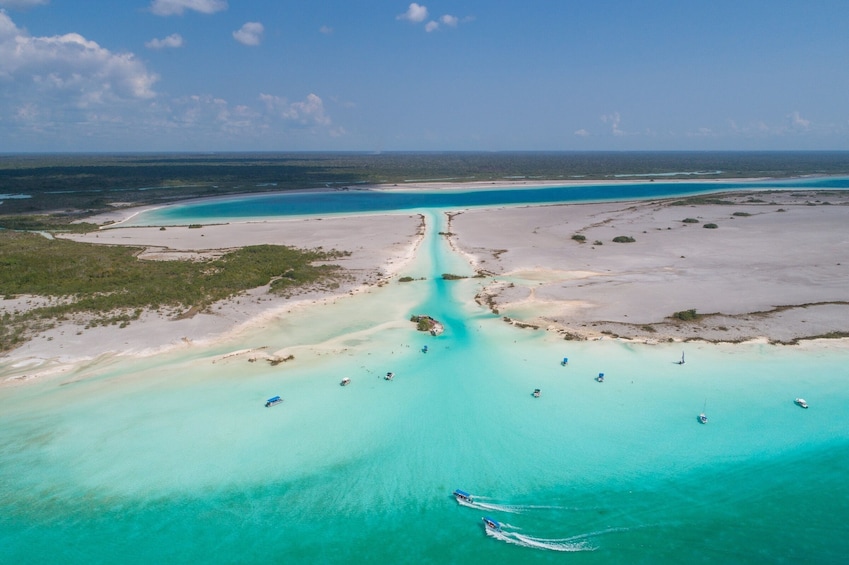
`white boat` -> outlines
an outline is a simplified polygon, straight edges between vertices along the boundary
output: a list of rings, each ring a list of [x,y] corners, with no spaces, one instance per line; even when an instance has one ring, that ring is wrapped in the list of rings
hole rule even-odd
[[[472,495],[464,491],[458,489],[453,492],[453,495],[458,502],[463,502],[472,503],[473,499]]]
[[[604,382],[604,373],[599,373],[595,380],[598,382]]]
[[[801,398],[795,398],[794,403],[802,408],[806,409],[808,408],[808,404],[805,399]]]
[[[497,532],[501,532],[502,530],[501,526],[499,522],[491,518],[487,517],[483,517],[482,519],[484,523],[487,530]]]
[[[677,364],[681,365],[685,364],[685,360],[684,353],[683,351],[682,354],[680,361],[677,362]]]
[[[533,391],[533,395],[535,398],[539,398],[541,394],[541,390],[537,388]]]
[[[386,380],[393,380],[395,375],[393,372],[387,372],[384,378]]]
[[[698,421],[702,424],[706,424],[708,421],[706,414],[705,407],[706,409],[706,401],[705,404],[703,408],[703,411],[699,414],[698,419]]]
[[[340,383],[341,386],[346,386],[350,384],[351,380],[350,378],[346,377],[342,379],[342,380]]]
[[[283,402],[283,399],[279,396],[275,396],[268,399],[267,400],[265,404],[265,407],[270,407],[274,406]]]

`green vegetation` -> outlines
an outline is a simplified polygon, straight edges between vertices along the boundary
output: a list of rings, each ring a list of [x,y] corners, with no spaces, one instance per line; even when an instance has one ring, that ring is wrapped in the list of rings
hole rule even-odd
[[[671,206],[680,206],[703,205],[709,204],[718,205],[731,205],[736,203],[729,200],[708,196],[694,196],[684,199],[675,201],[670,203]]]
[[[683,321],[692,321],[697,320],[700,316],[695,309],[689,309],[682,311],[676,312],[671,316],[674,318]]]
[[[717,229],[718,227],[718,225],[714,223],[707,223],[703,225],[703,228],[710,229]]]
[[[273,292],[286,294],[303,287],[321,285],[325,288],[336,288],[343,276],[341,268],[335,265],[315,264],[344,256],[340,252],[316,250],[300,250],[284,246],[262,245],[246,247],[229,253],[215,260],[199,261],[143,261],[136,258],[140,248],[86,244],[60,239],[49,239],[37,234],[2,231],[0,235],[0,286],[5,296],[30,295],[53,298],[49,304],[20,313],[5,313],[0,321],[0,350],[5,350],[18,344],[51,320],[62,319],[74,314],[83,314],[90,324],[126,324],[138,317],[144,309],[174,308],[196,312],[219,300],[233,296],[246,290],[270,284]]]
[[[412,282],[414,280],[413,277],[408,276],[404,276],[400,278],[399,277],[399,282],[404,283],[408,282]]]
[[[0,216],[0,229],[28,231],[60,231],[78,233],[84,233],[97,230],[98,226],[95,224],[82,222],[76,223],[70,223],[77,217],[73,216],[58,214],[52,214],[50,215],[34,215]]]
[[[460,275],[452,274],[448,273],[444,273],[441,277],[445,280],[458,280],[467,278],[467,277]]]
[[[615,236],[612,241],[618,243],[629,243],[637,241],[632,237],[628,236]]]
[[[576,234],[571,237],[572,241],[573,240],[583,243],[586,241],[586,237],[580,234]]]
[[[731,215],[739,217],[746,217],[751,216],[751,214],[747,212],[735,212]]]
[[[699,223],[699,220],[695,218],[686,218],[681,221],[684,223]]]

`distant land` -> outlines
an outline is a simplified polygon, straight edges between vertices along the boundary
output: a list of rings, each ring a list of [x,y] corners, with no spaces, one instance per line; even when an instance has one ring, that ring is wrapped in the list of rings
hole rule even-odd
[[[47,213],[78,218],[113,208],[231,194],[419,182],[464,182],[533,180],[591,180],[712,179],[849,175],[849,151],[805,152],[419,152],[356,153],[179,153],[87,154],[0,154],[0,216]]]

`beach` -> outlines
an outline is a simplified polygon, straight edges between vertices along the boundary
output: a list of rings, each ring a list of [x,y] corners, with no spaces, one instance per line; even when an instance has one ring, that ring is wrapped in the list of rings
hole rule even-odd
[[[808,559],[834,563],[848,548],[836,528],[846,513],[845,343],[843,339],[804,340],[792,347],[767,343],[794,326],[776,313],[753,331],[745,318],[776,303],[804,300],[805,323],[830,327],[825,313],[841,307],[847,205],[807,192],[821,202],[780,201],[672,206],[660,201],[428,210],[390,214],[229,222],[221,225],[111,228],[72,238],[140,246],[140,254],[171,261],[261,242],[350,250],[339,263],[357,273],[344,288],[273,298],[262,289],[219,303],[187,320],[152,311],[126,327],[84,328],[69,320],[0,359],[0,542],[16,562],[43,562],[60,551],[63,562],[255,562],[273,555],[295,562],[467,562],[471,554],[485,562],[548,563],[554,552],[570,552],[575,562],[679,563],[684,560],[755,562]],[[744,343],[706,339],[713,316],[679,325],[665,320],[673,310],[721,311],[728,320],[722,335],[738,332]],[[437,335],[417,330],[411,315],[436,319],[445,331]],[[474,504],[464,507],[449,495],[458,487],[474,495]],[[746,287],[741,271],[771,268]],[[481,516],[498,519],[502,532],[484,530]],[[794,251],[792,245],[819,246],[819,252]],[[690,259],[704,263],[700,269],[675,264]],[[704,280],[723,297],[696,287]],[[806,397],[809,411],[793,403]],[[621,234],[634,242],[612,243]],[[282,403],[264,407],[276,395]]]
[[[476,302],[514,324],[548,330],[570,339],[622,338],[643,342],[698,340],[736,342],[751,340],[792,343],[800,339],[846,334],[849,315],[849,196],[844,192],[785,191],[723,193],[722,203],[698,202],[674,206],[680,199],[446,210],[449,242],[486,281],[475,297]],[[173,312],[148,312],[121,331],[103,327],[83,328],[79,320],[65,321],[7,354],[7,362],[48,372],[68,370],[69,363],[85,362],[101,355],[150,355],[168,348],[219,340],[311,304],[326,303],[385,284],[411,260],[422,237],[424,226],[421,214],[400,213],[237,221],[193,227],[120,227],[139,212],[131,207],[92,220],[116,225],[92,233],[61,235],[75,241],[140,247],[142,260],[186,260],[220,255],[227,250],[249,245],[274,244],[347,251],[351,254],[334,262],[346,269],[350,279],[338,289],[306,289],[292,296],[278,296],[261,287],[219,303],[188,318]],[[29,296],[0,302],[8,311],[39,303]],[[458,190],[463,185],[409,186],[408,190]],[[697,319],[679,321],[673,314],[695,309]],[[616,236],[632,237],[632,243],[614,243]]]

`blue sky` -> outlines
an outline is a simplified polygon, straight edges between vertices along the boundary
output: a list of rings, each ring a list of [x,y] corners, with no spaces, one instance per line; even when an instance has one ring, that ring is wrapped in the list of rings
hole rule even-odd
[[[0,152],[109,151],[154,151],[639,150],[758,150],[849,149],[849,3],[845,0],[660,0],[628,1],[594,0],[405,1],[383,0],[0,0]]]

